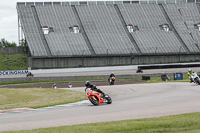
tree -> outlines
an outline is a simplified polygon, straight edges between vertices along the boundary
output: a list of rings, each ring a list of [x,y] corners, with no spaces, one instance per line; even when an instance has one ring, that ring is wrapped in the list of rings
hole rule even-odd
[[[2,40],[1,38],[0,45],[1,48],[5,46],[5,42],[6,44],[4,37]]]
[[[27,42],[26,39],[21,39],[20,42],[20,47],[26,47],[27,46]]]
[[[0,48],[5,47],[16,47],[17,46],[15,42],[9,43],[11,42],[9,42],[3,38],[0,40]]]

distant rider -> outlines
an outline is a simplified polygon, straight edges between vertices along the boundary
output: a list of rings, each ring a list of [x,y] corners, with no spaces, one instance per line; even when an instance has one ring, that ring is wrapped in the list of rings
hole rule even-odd
[[[115,77],[114,72],[112,72],[109,77],[108,80],[110,83],[110,78]]]
[[[194,82],[191,76],[194,74],[194,70],[193,72],[192,69],[188,69],[188,77],[190,81],[191,82],[189,83]]]
[[[57,89],[57,86],[55,82],[52,87],[52,88]]]
[[[97,89],[96,85],[93,85],[89,83],[91,82],[87,81],[85,83],[86,89],[85,87],[85,92],[87,88],[92,88],[90,89],[98,92],[102,94],[104,99],[105,97],[105,93],[103,92],[99,89]]]
[[[140,68],[138,68],[138,72],[141,72],[143,70]]]
[[[32,76],[32,73],[30,72],[28,72],[26,76],[29,77],[27,76]]]
[[[112,77],[116,77],[115,76],[113,71],[110,75],[110,79]]]

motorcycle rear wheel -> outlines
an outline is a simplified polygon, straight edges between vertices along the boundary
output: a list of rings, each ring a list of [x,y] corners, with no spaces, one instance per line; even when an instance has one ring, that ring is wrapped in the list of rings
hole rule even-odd
[[[110,85],[114,85],[114,81],[112,81],[111,80]]]
[[[89,97],[89,100],[93,105],[98,106],[99,104],[99,102],[95,96],[95,99],[94,99],[91,97]]]

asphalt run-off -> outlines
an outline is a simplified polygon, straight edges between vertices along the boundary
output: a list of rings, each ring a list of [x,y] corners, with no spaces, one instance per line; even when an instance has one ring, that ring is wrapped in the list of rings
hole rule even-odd
[[[131,119],[148,118],[164,116],[181,114],[185,113],[200,112],[200,104],[199,100],[200,92],[200,86],[192,83],[184,82],[167,82],[163,83],[139,84],[116,85],[114,86],[98,86],[106,93],[110,95],[114,103],[107,105],[93,106],[89,101],[85,101],[73,104],[67,105],[62,105],[45,108],[29,110],[19,112],[1,113],[0,116],[0,131],[26,130],[41,128],[80,124],[89,123],[124,120]],[[77,91],[84,92],[84,88],[80,87],[81,88],[71,88],[71,90]],[[94,119],[87,119],[89,118],[96,118]],[[67,88],[61,88],[64,89],[69,89]]]

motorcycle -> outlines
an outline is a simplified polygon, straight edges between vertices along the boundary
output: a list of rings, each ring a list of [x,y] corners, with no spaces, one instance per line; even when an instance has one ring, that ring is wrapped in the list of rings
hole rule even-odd
[[[144,72],[140,69],[137,69],[136,73],[142,73]]]
[[[52,88],[57,89],[57,85],[55,84],[53,84]]]
[[[110,85],[114,85],[115,79],[117,78],[114,77],[112,77],[109,79]]]
[[[28,73],[27,73],[26,77],[33,76],[31,77],[35,76],[30,72]]]
[[[111,104],[112,102],[112,101],[111,97],[107,94],[105,94],[105,98],[103,98],[103,94],[100,93],[91,89],[92,88],[87,88],[85,92],[86,92],[86,95],[91,103],[96,106],[98,106],[100,104],[104,103]]]
[[[192,82],[193,80],[195,84],[196,82],[196,84],[200,85],[200,80],[198,75],[196,74],[198,73],[194,73],[191,77],[192,78]]]

